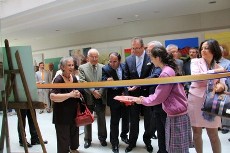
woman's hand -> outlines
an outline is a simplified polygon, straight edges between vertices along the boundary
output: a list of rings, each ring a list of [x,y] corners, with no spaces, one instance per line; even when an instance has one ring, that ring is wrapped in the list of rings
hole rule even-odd
[[[227,70],[225,68],[221,67],[220,68],[214,69],[215,74],[216,73],[220,73],[227,72]]]
[[[76,98],[80,98],[81,94],[78,90],[74,90],[70,92],[70,97]]]
[[[132,101],[138,104],[142,104],[143,98],[145,97],[141,96],[139,97],[132,98]]]

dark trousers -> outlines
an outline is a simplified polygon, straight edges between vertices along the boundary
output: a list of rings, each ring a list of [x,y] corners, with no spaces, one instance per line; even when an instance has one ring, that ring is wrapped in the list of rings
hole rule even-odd
[[[145,131],[143,136],[143,140],[146,145],[151,145],[151,140],[153,131],[152,133],[151,123],[152,124],[151,122],[152,112],[152,111],[151,107],[147,106],[143,106],[144,114],[144,127]]]
[[[31,142],[34,142],[39,141],[37,133],[33,122],[31,114],[29,109],[21,109],[20,111],[21,113],[23,125],[23,126],[25,130],[26,122],[26,118],[27,116],[29,127],[29,129],[31,137]],[[22,143],[22,138],[19,125],[19,121],[18,124],[18,130],[19,142]],[[35,113],[35,110],[34,111]],[[35,114],[36,116],[36,113]]]
[[[119,122],[121,117],[122,119],[122,127],[120,137],[125,138],[127,138],[127,134],[129,131],[129,107],[124,106],[120,105],[122,106],[116,108],[110,107],[111,114],[110,125],[110,141],[113,147],[114,146],[118,146],[119,142],[118,138],[119,134]]]
[[[162,110],[158,111],[153,112],[155,113],[156,121],[157,134],[158,138],[158,143],[159,151],[156,153],[167,153],[166,149],[165,132],[165,125],[167,114]]]
[[[94,110],[95,111],[97,116],[97,121],[98,135],[98,139],[104,141],[102,140],[106,140],[107,136],[106,122],[105,117],[105,109],[106,105],[104,104],[102,104],[102,99],[99,99],[95,101],[95,105],[88,105],[89,110],[90,110],[92,114]],[[92,124],[85,126],[84,130],[85,134],[85,136],[84,140],[88,142],[91,142],[92,140]]]
[[[130,107],[130,128],[129,141],[129,145],[132,146],[136,146],[136,144],[138,137],[139,133],[139,129],[140,111],[141,105],[135,104],[131,106]],[[151,107],[143,106],[144,124],[145,131],[143,136],[143,140],[146,145],[151,145],[152,130],[151,129],[151,120],[152,112]]]
[[[78,149],[79,145],[79,127],[75,127],[77,126],[74,124],[70,125],[56,124],[55,125],[57,140],[57,153],[69,153],[69,149],[74,150]]]
[[[151,127],[152,131],[152,136],[154,136],[156,131],[157,131],[156,124],[157,124],[156,119],[156,115],[154,111],[152,113],[151,122],[152,124],[151,125],[152,129]]]

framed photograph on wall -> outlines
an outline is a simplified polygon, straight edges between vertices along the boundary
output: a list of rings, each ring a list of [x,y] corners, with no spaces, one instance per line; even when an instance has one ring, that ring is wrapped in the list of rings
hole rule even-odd
[[[72,56],[76,62],[78,66],[86,62],[85,61],[86,56],[84,56],[84,55],[80,49],[71,49],[73,50],[69,50],[69,56]]]

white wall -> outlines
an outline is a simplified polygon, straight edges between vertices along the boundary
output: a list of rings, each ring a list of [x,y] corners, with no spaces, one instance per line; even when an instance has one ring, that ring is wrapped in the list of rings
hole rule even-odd
[[[107,28],[84,32],[67,35],[57,38],[57,37],[46,40],[43,42],[36,41],[32,46],[33,54],[37,54],[44,53],[44,59],[46,59],[67,56],[69,55],[69,50],[74,49],[80,49],[88,47],[97,48],[100,52],[100,50],[109,50],[109,48],[120,47],[122,51],[126,48],[130,48],[130,41],[132,37],[139,36],[143,38],[145,44],[153,40],[158,40],[164,44],[165,40],[198,37],[200,41],[204,40],[205,33],[214,32],[230,31],[230,18],[229,20],[230,8],[225,10],[205,13],[174,17],[173,18],[161,19],[150,21],[146,21],[131,23],[124,24],[119,26]]]
[[[43,53],[44,55],[44,59],[45,59],[68,56],[69,54],[69,50],[74,49],[80,49],[84,48],[89,47],[95,48],[99,50],[103,48],[103,50],[107,48],[109,51],[109,48],[118,47],[120,47],[123,52],[125,48],[130,48],[131,44],[130,38],[126,40],[115,41],[100,43],[95,43],[84,45],[78,45],[69,47],[65,47],[61,48],[47,50],[43,51],[37,51],[32,53],[34,54],[38,54]],[[206,31],[194,32],[184,33],[172,34],[159,36],[153,37],[144,37],[143,39],[145,44],[153,40],[157,40],[161,42],[162,42],[163,45],[165,42],[165,40],[177,39],[190,38],[194,37],[198,37],[200,42],[204,40],[204,37],[205,33],[216,32],[216,33],[221,32],[230,32],[230,28],[226,29],[212,30]],[[123,57],[122,62],[124,59],[124,55],[121,56]]]
[[[145,21],[141,21],[130,23],[123,24],[119,26],[112,27],[83,32],[70,34],[59,37],[51,37],[46,40],[36,40],[35,42],[31,42],[31,44],[33,51],[39,51],[48,52],[56,49],[57,48],[64,52],[67,51],[60,48],[67,48],[73,46],[73,47],[78,46],[82,47],[86,46],[87,47],[91,45],[91,44],[95,44],[104,42],[108,42],[119,41],[115,43],[119,44],[121,40],[129,40],[135,36],[140,36],[144,38],[149,37],[157,37],[157,38],[162,36],[166,39],[172,38],[174,38],[169,36],[176,34],[181,34],[186,33],[186,36],[195,35],[191,32],[198,32],[197,35],[205,31],[209,30],[230,29],[230,18],[229,20],[230,9],[226,9],[226,10],[204,13],[195,14],[191,15],[181,16],[171,18],[159,19]],[[128,46],[129,42],[124,45],[122,42],[121,46]],[[104,46],[110,46],[109,42],[108,44]],[[115,45],[112,44],[112,46],[118,46],[117,44]],[[187,35],[187,33],[192,33],[190,34]],[[63,52],[59,54],[64,54]]]

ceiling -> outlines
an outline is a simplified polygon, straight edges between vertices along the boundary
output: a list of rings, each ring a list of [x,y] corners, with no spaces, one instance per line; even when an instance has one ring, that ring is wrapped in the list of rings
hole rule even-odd
[[[166,18],[213,11],[222,10],[230,8],[230,0],[55,0],[49,0],[49,3],[34,7],[25,11],[17,12],[6,17],[2,17],[0,21],[1,25],[1,33],[3,39],[7,38],[12,43],[24,42],[23,43],[44,39],[48,37],[60,37],[64,35],[72,34],[81,32],[109,27],[119,26],[125,24],[157,19]],[[17,9],[12,4],[18,6],[18,10],[25,5],[27,0],[21,0],[24,3],[17,4],[20,0],[0,0],[0,7],[9,9],[2,9],[10,13],[11,11]],[[15,3],[5,3],[10,1]]]

